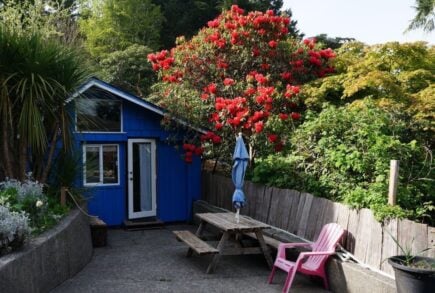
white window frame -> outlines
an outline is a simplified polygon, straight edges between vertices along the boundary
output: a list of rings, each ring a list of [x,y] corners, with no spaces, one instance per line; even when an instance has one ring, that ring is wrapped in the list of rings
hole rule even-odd
[[[120,155],[119,157],[120,149],[119,144],[83,144],[83,185],[86,186],[119,186],[120,184]],[[117,150],[117,183],[103,183],[104,176],[103,153],[103,147],[107,147],[105,146],[115,146]],[[100,181],[98,182],[87,183],[86,180],[86,153],[87,155],[86,149],[88,146],[91,147],[98,147],[99,149],[99,167]]]
[[[124,105],[122,100],[120,100],[120,130],[119,132],[111,131],[101,131],[103,130],[94,131],[78,130],[78,110],[76,106],[75,109],[75,118],[75,132],[78,133],[83,133],[102,134],[114,134],[125,133],[123,129],[124,129],[123,120],[123,109]]]

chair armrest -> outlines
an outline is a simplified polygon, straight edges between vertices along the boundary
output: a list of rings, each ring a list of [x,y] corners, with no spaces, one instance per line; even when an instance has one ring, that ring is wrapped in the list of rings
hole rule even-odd
[[[298,258],[302,259],[309,256],[318,256],[327,255],[331,255],[335,254],[335,251],[329,251],[327,252],[304,252],[300,253]]]
[[[289,248],[298,247],[310,247],[313,245],[310,243],[280,243],[278,248],[278,252],[277,255],[282,258],[285,258],[285,249]]]

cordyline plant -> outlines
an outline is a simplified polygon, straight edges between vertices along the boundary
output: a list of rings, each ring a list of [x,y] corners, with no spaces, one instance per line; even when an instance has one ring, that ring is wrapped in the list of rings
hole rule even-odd
[[[232,6],[231,10],[225,12],[212,21],[188,42],[179,37],[177,46],[171,50],[148,55],[148,59],[162,81],[155,86],[156,92],[151,96],[152,100],[167,109],[171,116],[184,119],[196,127],[210,130],[198,140],[186,139],[184,146],[186,162],[191,162],[193,154],[202,155],[203,149],[212,150],[209,154],[228,158],[235,141],[235,134],[243,133],[245,140],[249,145],[251,158],[265,151],[281,151],[285,146],[295,122],[301,118],[302,102],[299,98],[300,85],[306,82],[333,72],[329,62],[335,55],[331,49],[317,49],[313,39],[307,39],[302,42],[288,37],[289,17],[275,15],[273,11],[244,13],[238,6]],[[167,116],[164,122],[172,121]]]

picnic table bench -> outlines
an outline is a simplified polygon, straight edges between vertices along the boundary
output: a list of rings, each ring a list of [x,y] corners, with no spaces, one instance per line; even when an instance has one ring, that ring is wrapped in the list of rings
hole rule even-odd
[[[271,227],[263,223],[241,215],[239,222],[236,221],[234,213],[228,212],[225,213],[200,213],[195,215],[200,219],[200,224],[195,234],[185,231],[174,231],[176,238],[186,243],[189,247],[187,254],[189,257],[193,251],[199,254],[214,254],[213,258],[207,269],[207,273],[211,273],[214,271],[219,259],[223,255],[234,255],[257,254],[263,254],[269,266],[272,267],[273,261],[263,235],[262,230]],[[216,248],[211,246],[200,238],[203,234],[204,229],[206,225],[211,225],[219,229],[223,233]],[[252,247],[245,247],[238,237],[248,233],[258,239],[258,246]]]

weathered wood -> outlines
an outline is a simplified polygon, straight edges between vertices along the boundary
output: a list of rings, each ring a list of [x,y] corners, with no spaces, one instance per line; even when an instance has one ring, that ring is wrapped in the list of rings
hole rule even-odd
[[[206,222],[222,230],[222,231],[237,232],[241,233],[254,231],[260,229],[265,229],[271,227],[266,224],[244,216],[240,216],[240,220],[237,224],[234,213],[201,213],[196,215],[197,217]]]
[[[67,191],[66,187],[61,187],[60,192],[60,202],[61,206],[66,206],[66,191]]]
[[[427,256],[435,258],[435,228],[433,227],[428,227],[428,242],[427,247],[431,249],[426,252],[426,254]]]
[[[382,257],[381,270],[391,275],[394,275],[394,271],[391,265],[388,263],[387,258],[393,256],[398,255],[398,249],[397,245],[393,239],[397,239],[398,227],[398,223],[397,219],[392,219],[387,223],[385,224],[383,229],[382,252]]]
[[[310,194],[306,193],[302,193],[301,197],[302,196],[305,197],[304,205],[303,206],[301,210],[300,216],[300,220],[298,224],[298,229],[296,234],[302,237],[307,238],[306,232],[308,223],[308,219],[311,208],[312,203],[314,196]],[[313,239],[308,239],[311,240]]]
[[[346,229],[346,231],[341,241],[339,242],[343,245],[342,246],[346,248],[347,246],[348,238],[351,239],[353,235],[349,235],[348,227],[349,223],[349,219],[350,209],[344,205],[339,203],[334,203],[334,208],[337,212],[337,220],[336,222],[345,229]]]
[[[262,251],[265,257],[268,264],[269,268],[272,268],[273,262],[269,249],[266,244],[262,231],[258,230],[256,230],[255,233],[257,239],[260,245]]]
[[[321,200],[321,206],[322,212],[319,216],[316,223],[314,233],[312,238],[317,239],[320,232],[324,225],[330,223],[337,223],[338,221],[338,210],[332,201],[328,200],[329,199],[320,198]]]
[[[410,249],[413,254],[421,254],[423,250],[427,249],[428,237],[428,230],[427,225],[418,223],[406,219],[398,221],[398,239],[400,244],[405,250]],[[399,253],[402,254],[400,250],[399,249]]]
[[[272,188],[271,201],[270,205],[270,209],[267,223],[271,225],[282,229],[286,229],[288,218],[290,212],[291,202],[292,198],[288,195],[287,190],[284,189]]]
[[[186,244],[194,251],[199,255],[211,254],[215,254],[219,252],[219,250],[213,247],[199,238],[191,232],[187,230],[182,230],[180,231],[173,231],[173,232],[176,236],[177,240],[184,242]]]
[[[399,161],[397,160],[391,160],[390,163],[390,170],[389,185],[388,200],[388,204],[391,205],[395,205],[396,203],[396,198],[398,182],[399,168]]]
[[[292,199],[292,203],[289,216],[287,227],[287,231],[294,234],[297,232],[298,224],[298,217],[299,203],[301,200],[301,194],[299,191],[293,190],[289,190],[289,195]]]
[[[222,255],[227,255],[225,256],[232,255],[246,255],[257,254],[261,254],[263,253],[260,247],[248,247],[244,248],[234,247],[225,247],[221,253],[219,254]]]
[[[220,240],[218,246],[217,245],[218,254],[215,254],[212,260],[207,269],[206,273],[209,274],[213,272],[223,251],[225,246],[225,244],[229,237],[229,232],[224,232],[221,239]]]
[[[271,189],[267,187],[263,188],[265,189],[260,189],[256,195],[256,207],[254,215],[254,218],[260,221],[265,222],[267,221],[269,211],[271,195],[270,196],[270,191]]]
[[[352,253],[355,253],[355,241],[358,234],[359,216],[358,210],[352,209],[350,210],[349,211],[349,215],[347,229],[348,232],[346,236],[346,247],[345,245],[346,250],[347,250]]]
[[[360,225],[367,226],[365,233],[368,234],[368,238],[362,238],[358,237],[359,243],[357,244],[366,246],[365,262],[371,266],[375,268],[380,269],[382,260],[382,228],[381,224],[375,218],[371,210],[367,209],[362,209],[360,219]]]
[[[278,249],[279,244],[283,243],[274,238],[267,236],[263,235],[264,240],[266,244],[275,248],[276,249]],[[243,234],[254,239],[257,239],[257,237],[255,233],[251,232],[247,233],[245,233]]]
[[[333,222],[337,222],[333,220],[328,220],[330,217],[326,215],[332,211],[328,208],[333,206],[332,202],[324,198],[313,197],[317,201],[312,203],[312,214],[317,215],[316,217],[310,217],[308,225],[307,235],[308,239],[316,240],[318,235],[319,235],[321,230],[325,224]]]

